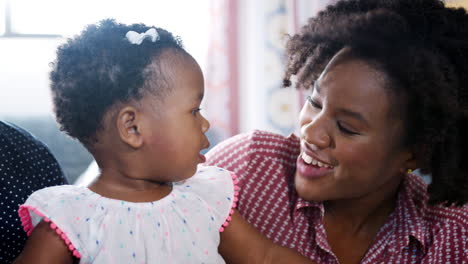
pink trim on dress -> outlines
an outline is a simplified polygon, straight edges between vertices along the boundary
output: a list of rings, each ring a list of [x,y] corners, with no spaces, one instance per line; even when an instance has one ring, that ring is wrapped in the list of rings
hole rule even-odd
[[[237,204],[240,187],[238,185],[239,181],[236,178],[238,177],[233,173],[232,172],[230,173],[233,180],[234,188],[234,194],[231,209],[227,218],[220,228],[219,231],[219,232],[223,232],[225,227],[227,227],[232,219],[232,215],[234,212],[234,208],[236,208]]]
[[[76,258],[81,258],[81,255],[76,249],[73,245],[70,240],[64,232],[55,224],[48,218],[46,217],[34,207],[27,205],[21,205],[18,211],[24,231],[25,231],[29,237],[34,228],[32,224],[31,216],[29,213],[30,210],[40,217],[43,217],[43,221],[50,222],[50,227],[56,231],[59,236],[65,243],[68,248]]]

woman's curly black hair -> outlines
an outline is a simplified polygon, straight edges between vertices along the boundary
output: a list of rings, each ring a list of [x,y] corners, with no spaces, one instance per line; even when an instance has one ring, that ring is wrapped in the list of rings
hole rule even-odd
[[[347,0],[336,3],[309,20],[299,33],[290,38],[287,45],[287,53],[288,63],[284,80],[284,86],[291,86],[290,76],[296,76],[298,87],[306,88],[311,87],[331,58],[340,50],[345,47],[349,48],[354,57],[365,61],[384,73],[389,81],[387,85],[395,96],[395,102],[402,106],[401,115],[405,123],[405,132],[404,143],[413,149],[422,173],[431,173],[432,181],[428,188],[430,204],[455,205],[464,205],[468,200],[468,16],[465,9],[447,8],[441,0]]]
[[[152,93],[164,95],[164,89],[168,89],[168,80],[157,67],[148,67],[163,50],[170,49],[186,54],[180,39],[164,29],[156,28],[159,37],[155,43],[147,39],[139,45],[131,44],[126,38],[127,31],[145,32],[151,28],[143,24],[126,25],[118,23],[112,19],[105,19],[94,25],[89,25],[81,34],[70,39],[58,48],[56,60],[52,63],[52,69],[50,76],[55,115],[62,130],[71,136],[78,139],[87,147],[95,141],[96,132],[102,127],[101,121],[104,115],[112,106],[119,102],[127,102],[133,99],[141,99],[147,87],[146,82],[150,80],[156,83],[157,90]]]

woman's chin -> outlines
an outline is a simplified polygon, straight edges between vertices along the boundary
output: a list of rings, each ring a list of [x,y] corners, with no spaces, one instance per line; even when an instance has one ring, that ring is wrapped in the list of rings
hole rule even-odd
[[[323,185],[321,184],[317,181],[311,181],[303,177],[297,173],[296,172],[295,179],[295,188],[299,196],[300,197],[305,200],[310,201],[316,201],[318,202],[323,201],[328,199],[327,194],[328,193],[324,191]]]

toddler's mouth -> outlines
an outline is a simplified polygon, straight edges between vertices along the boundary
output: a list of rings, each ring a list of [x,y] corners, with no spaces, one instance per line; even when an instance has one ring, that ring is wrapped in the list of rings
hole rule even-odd
[[[199,154],[200,163],[205,163],[206,161],[206,159],[205,155],[204,155],[200,153]]]

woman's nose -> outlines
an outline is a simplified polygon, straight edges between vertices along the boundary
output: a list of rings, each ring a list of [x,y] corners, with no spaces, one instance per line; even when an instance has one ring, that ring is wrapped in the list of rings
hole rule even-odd
[[[302,137],[307,143],[315,145],[317,148],[322,149],[326,148],[330,146],[331,140],[330,136],[326,127],[325,121],[319,117],[317,117],[313,120],[301,125],[301,133]]]

